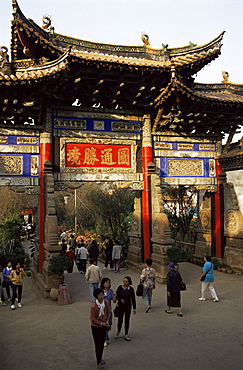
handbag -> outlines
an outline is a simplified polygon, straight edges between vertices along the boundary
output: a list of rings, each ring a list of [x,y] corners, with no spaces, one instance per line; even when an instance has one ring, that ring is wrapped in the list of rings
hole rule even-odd
[[[140,282],[137,286],[136,292],[136,296],[140,296],[139,297],[143,295],[143,284],[141,282],[140,280]]]
[[[204,281],[208,272],[211,270],[212,267],[212,265],[206,273],[203,273],[205,274],[200,277],[200,281]],[[211,262],[211,264],[212,264],[212,263]]]
[[[182,281],[181,280],[181,285],[180,290],[182,291],[186,291],[187,288],[185,283]]]
[[[200,277],[200,281],[204,281],[206,276],[206,273]]]
[[[114,316],[116,317],[120,316],[119,315],[118,302],[113,310]]]

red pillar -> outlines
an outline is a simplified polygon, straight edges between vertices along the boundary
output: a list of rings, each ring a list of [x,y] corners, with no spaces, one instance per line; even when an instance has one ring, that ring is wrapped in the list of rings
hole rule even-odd
[[[144,118],[143,132],[142,149],[142,162],[143,174],[144,188],[142,192],[142,210],[141,208],[142,216],[143,243],[144,253],[144,260],[151,257],[151,214],[150,185],[148,171],[148,164],[153,161],[152,143],[151,134],[151,125],[150,116],[145,115]]]
[[[44,261],[44,253],[45,233],[45,194],[44,171],[44,165],[47,160],[52,161],[51,154],[51,134],[47,133],[44,133],[40,135],[40,186],[39,209],[39,265],[40,273],[42,273],[42,269]]]
[[[222,231],[221,218],[221,200],[220,183],[219,174],[220,174],[222,170],[218,161],[216,159],[216,175],[218,183],[217,184],[217,191],[214,196],[215,200],[215,257],[220,258],[221,258],[222,241],[222,237],[221,233]]]

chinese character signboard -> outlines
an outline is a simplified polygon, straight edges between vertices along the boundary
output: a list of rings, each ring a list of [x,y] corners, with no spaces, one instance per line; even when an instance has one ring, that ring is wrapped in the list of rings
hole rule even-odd
[[[95,168],[99,167],[106,168],[131,168],[131,145],[116,145],[94,144],[72,143],[66,143],[66,151],[65,155],[66,167],[82,167]]]

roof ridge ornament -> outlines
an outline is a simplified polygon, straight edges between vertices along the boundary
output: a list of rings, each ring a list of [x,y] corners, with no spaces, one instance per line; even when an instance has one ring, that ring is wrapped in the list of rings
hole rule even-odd
[[[225,84],[228,83],[229,83],[229,73],[226,71],[222,71],[223,82],[222,80],[221,82]]]
[[[150,46],[149,38],[148,34],[146,34],[143,30],[141,38],[145,46]]]
[[[47,30],[45,31],[50,31],[51,21],[52,21],[51,16],[50,16],[46,14],[47,15],[43,15],[42,20],[42,29]]]

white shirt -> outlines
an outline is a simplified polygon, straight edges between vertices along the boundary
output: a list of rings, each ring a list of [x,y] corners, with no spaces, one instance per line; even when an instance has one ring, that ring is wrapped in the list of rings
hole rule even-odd
[[[80,247],[82,248],[79,248],[78,254],[80,259],[87,259],[88,253],[87,249],[84,247]]]
[[[112,258],[116,259],[120,259],[121,253],[121,245],[116,245],[113,247]]]

